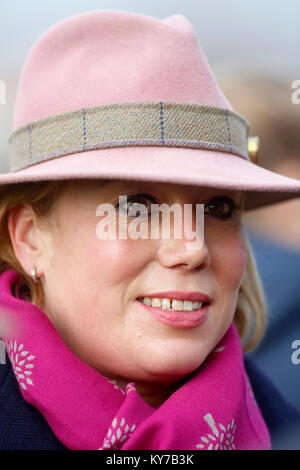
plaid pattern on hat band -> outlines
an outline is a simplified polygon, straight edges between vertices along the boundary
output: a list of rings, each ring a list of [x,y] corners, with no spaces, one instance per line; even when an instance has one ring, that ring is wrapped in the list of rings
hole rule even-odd
[[[247,145],[248,132],[250,125],[244,117],[235,111],[214,106],[189,103],[151,102],[138,103],[130,102],[89,107],[50,116],[31,122],[16,129],[9,138],[11,167],[10,172],[15,172],[30,166],[62,156],[91,150],[115,147],[136,146],[156,146],[179,147],[211,150],[230,153],[249,160]]]

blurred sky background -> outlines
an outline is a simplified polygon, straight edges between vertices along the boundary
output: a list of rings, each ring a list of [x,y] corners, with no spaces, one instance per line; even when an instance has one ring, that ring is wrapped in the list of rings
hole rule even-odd
[[[67,17],[85,11],[97,9],[115,9],[131,11],[148,15],[161,19],[173,14],[180,13],[186,16],[193,24],[200,42],[217,77],[224,71],[229,74],[236,66],[270,70],[286,76],[288,87],[292,80],[299,79],[300,49],[300,4],[299,0],[253,0],[249,1],[231,0],[124,0],[54,0],[41,2],[36,0],[8,0],[0,2],[0,79],[6,83],[6,105],[0,104],[0,171],[9,171],[7,141],[12,129],[12,116],[18,78],[25,59],[32,45],[44,31],[57,22]]]

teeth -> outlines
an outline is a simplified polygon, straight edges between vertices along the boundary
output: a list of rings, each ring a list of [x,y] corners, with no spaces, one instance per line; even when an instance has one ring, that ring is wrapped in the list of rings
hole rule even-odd
[[[171,305],[170,299],[166,298],[163,298],[161,302],[161,308],[166,310],[170,309]]]
[[[193,302],[191,301],[186,301],[186,299],[183,303],[183,310],[188,311],[192,311],[193,309]]]
[[[153,298],[152,301],[152,307],[157,307],[161,308],[161,299],[157,298]]]
[[[193,308],[195,309],[199,309],[201,308],[203,303],[198,301],[194,301],[196,302],[193,302]]]
[[[162,308],[163,310],[186,311],[193,311],[201,309],[203,303],[199,301],[195,301],[181,300],[165,298],[156,298],[144,297],[139,299],[140,301],[149,306],[157,308]]]
[[[183,301],[179,300],[172,300],[172,306],[173,310],[180,311],[184,310],[183,309]]]
[[[149,306],[153,305],[152,304],[152,301],[150,297],[144,297],[143,299],[143,303],[144,303]]]

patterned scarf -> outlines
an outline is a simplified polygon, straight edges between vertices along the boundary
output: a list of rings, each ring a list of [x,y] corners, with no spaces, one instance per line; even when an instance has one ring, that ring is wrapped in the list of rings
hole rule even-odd
[[[14,328],[13,335],[3,338],[23,398],[40,411],[57,437],[70,450],[103,450],[110,449],[133,450],[149,450],[270,449],[270,436],[254,397],[244,367],[242,349],[236,328],[232,323],[223,338],[198,369],[192,373],[176,391],[157,410],[146,403],[135,389],[133,381],[123,389],[83,362],[69,350],[44,312],[29,302],[18,297],[18,288],[20,276],[15,270],[10,269],[0,275],[0,313],[18,325]]]

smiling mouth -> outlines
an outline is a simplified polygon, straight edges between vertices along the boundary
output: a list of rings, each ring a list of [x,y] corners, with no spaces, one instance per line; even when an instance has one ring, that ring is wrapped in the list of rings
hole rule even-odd
[[[205,322],[209,312],[210,308],[210,302],[198,302],[199,305],[196,305],[196,309],[190,310],[179,310],[180,304],[174,302],[174,307],[179,309],[173,309],[173,305],[174,299],[172,299],[172,304],[170,309],[161,308],[165,305],[162,304],[163,299],[158,299],[161,301],[161,306],[157,307],[155,306],[156,302],[152,302],[155,298],[151,299],[151,305],[148,305],[142,300],[146,298],[137,298],[136,302],[149,313],[157,320],[166,325],[170,326],[174,328],[193,328],[200,325]],[[185,308],[190,308],[190,304],[185,304]]]
[[[142,303],[150,307],[157,308],[163,310],[167,312],[181,312],[186,313],[199,311],[204,307],[210,303],[199,300],[194,301],[188,300],[183,300],[167,298],[145,297],[140,297],[136,299]]]

